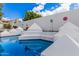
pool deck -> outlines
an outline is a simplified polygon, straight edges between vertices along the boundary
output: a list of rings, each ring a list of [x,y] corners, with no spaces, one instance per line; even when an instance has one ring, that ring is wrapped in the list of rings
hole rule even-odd
[[[58,32],[27,32],[23,33],[20,37],[19,35],[19,40],[23,40],[32,39],[41,39],[50,41],[54,41],[53,40],[54,35]]]
[[[17,40],[21,40],[34,39],[41,39],[51,41],[55,40],[53,39],[54,35],[58,32],[32,32],[24,31],[23,33],[16,35],[18,34],[14,34],[4,35],[0,35],[0,38],[3,37],[17,36],[18,36],[19,39]]]
[[[79,56],[79,47],[76,46],[72,41],[73,40],[69,40],[71,39],[65,36],[64,36],[60,38],[50,46],[41,53],[41,55],[48,56]]]
[[[1,35],[0,33],[0,38],[5,37],[17,36],[20,36],[22,34],[13,34],[9,33],[11,34],[6,35],[8,34],[4,35]]]

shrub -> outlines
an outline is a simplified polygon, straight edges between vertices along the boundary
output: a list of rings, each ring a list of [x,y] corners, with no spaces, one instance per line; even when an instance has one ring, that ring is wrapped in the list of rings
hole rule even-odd
[[[11,24],[10,23],[6,23],[2,26],[6,29],[11,29]]]

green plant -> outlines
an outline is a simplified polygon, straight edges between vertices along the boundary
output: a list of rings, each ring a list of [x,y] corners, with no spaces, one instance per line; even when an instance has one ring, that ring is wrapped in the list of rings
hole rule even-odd
[[[10,23],[6,23],[2,26],[6,29],[10,29],[11,28],[11,24]]]
[[[0,19],[1,19],[3,15],[2,11],[2,7],[3,7],[1,3],[0,4]]]
[[[41,15],[36,13],[32,11],[27,11],[25,14],[25,15],[23,19],[25,21],[37,18],[42,17]]]

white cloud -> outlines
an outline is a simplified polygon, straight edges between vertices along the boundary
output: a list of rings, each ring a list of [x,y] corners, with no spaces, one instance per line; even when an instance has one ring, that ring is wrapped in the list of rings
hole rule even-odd
[[[23,19],[21,18],[18,19],[19,21],[23,21]]]
[[[3,20],[12,20],[6,17],[2,17]]]
[[[35,3],[38,4],[45,5],[47,3]]]
[[[46,10],[41,13],[41,12],[39,13],[43,16],[52,15],[52,14],[64,12],[69,11],[70,5],[72,3],[62,3],[64,4],[60,4],[62,5],[54,10]],[[54,8],[53,6],[52,8]],[[43,15],[43,13],[44,13],[44,14]]]
[[[43,16],[51,15],[53,13],[49,10],[47,10],[40,12],[40,11],[44,9],[44,5],[47,3],[36,3],[40,5],[35,7],[34,7],[32,11],[33,11],[37,13],[42,15]]]
[[[44,9],[44,5],[40,4],[39,5],[39,6],[34,7],[32,11],[37,12],[38,12],[43,9]]]
[[[54,15],[54,13],[58,13],[65,12],[70,10],[69,7],[70,9],[70,4],[68,3],[63,3],[65,4],[61,4],[61,6],[51,12],[53,12]]]
[[[46,11],[39,12],[37,12],[43,16],[52,15],[53,14],[52,11],[48,10],[44,10]]]
[[[79,8],[79,3],[72,3],[70,6],[70,10],[74,10]]]
[[[70,10],[70,7],[71,3],[62,3],[60,7],[59,7],[54,10],[53,11],[54,6],[53,8],[52,6],[50,10],[47,10],[40,12],[40,10],[44,9],[44,5],[40,4],[39,5],[39,6],[33,8],[33,11],[36,11],[37,13],[43,15],[41,16],[46,16],[51,15],[57,13],[65,12]],[[52,9],[52,10],[51,11],[51,9]]]

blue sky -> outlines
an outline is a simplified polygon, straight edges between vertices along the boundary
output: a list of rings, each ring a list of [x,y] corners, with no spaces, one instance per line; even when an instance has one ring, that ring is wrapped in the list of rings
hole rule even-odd
[[[4,17],[11,18],[15,18],[13,19],[18,18],[23,18],[24,16],[25,11],[27,11],[31,10],[35,7],[39,6],[39,4],[33,3],[6,3],[4,4],[3,5],[3,9]],[[53,7],[61,5],[57,3],[50,3],[52,4],[49,3],[47,4],[46,4],[43,10],[40,11],[42,11],[46,10],[47,8],[47,10],[51,8],[53,5]]]
[[[34,4],[29,4],[31,3],[28,4],[16,3],[17,4],[13,3],[6,3],[4,4],[3,5],[3,9],[4,17],[13,18],[23,18],[25,11],[32,10],[33,7],[38,5]]]
[[[76,8],[79,7],[79,5],[78,4],[64,4],[63,5],[61,3],[46,3],[46,4],[41,4],[41,3],[5,3],[3,4],[3,8],[2,10],[4,14],[3,17],[11,18],[11,19],[16,19],[16,18],[23,18],[26,11],[28,11],[30,10],[36,12],[44,16],[50,15],[54,13],[53,11],[55,11],[57,8],[59,8],[57,11],[58,11],[59,9],[63,9],[63,7],[65,7],[65,9],[67,9],[67,11],[71,5],[71,8],[70,9],[73,9],[73,7],[76,7]],[[59,8],[60,6],[61,8]],[[63,6],[63,7],[62,6]]]

